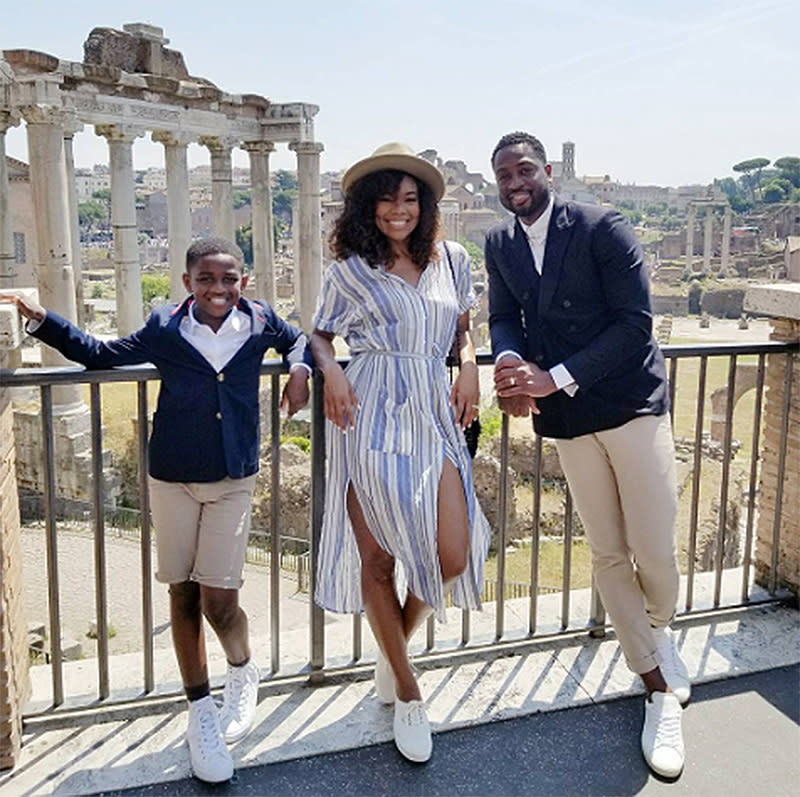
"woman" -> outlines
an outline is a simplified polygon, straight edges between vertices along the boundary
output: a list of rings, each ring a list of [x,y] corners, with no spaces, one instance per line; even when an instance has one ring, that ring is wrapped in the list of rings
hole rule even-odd
[[[429,723],[407,652],[408,639],[433,610],[443,620],[446,594],[452,588],[457,606],[479,608],[483,568],[491,532],[474,493],[470,461],[462,430],[476,418],[479,401],[478,371],[469,331],[469,309],[475,302],[468,256],[460,244],[436,242],[439,219],[437,204],[445,190],[441,173],[406,145],[392,142],[350,168],[344,176],[345,206],[331,237],[337,260],[326,269],[311,341],[315,361],[325,375],[324,404],[327,426],[328,475],[316,599],[323,608],[340,612],[365,612],[379,647],[375,678],[377,695],[384,703],[395,703],[394,732],[398,750],[413,761],[428,761],[432,748]],[[461,361],[460,373],[451,389],[444,361],[456,339]],[[337,333],[348,342],[352,359],[344,371],[336,361],[332,341]]]

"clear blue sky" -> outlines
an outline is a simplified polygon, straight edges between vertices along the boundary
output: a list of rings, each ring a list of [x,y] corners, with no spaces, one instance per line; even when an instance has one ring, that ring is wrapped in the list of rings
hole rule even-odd
[[[211,3],[181,0],[58,3],[28,0],[2,15],[0,48],[30,48],[80,62],[84,38],[95,25],[120,28],[126,22],[148,22],[163,28],[172,48],[182,51],[190,73],[206,77],[230,93],[259,93],[279,102],[304,101],[320,105],[315,136],[325,145],[322,170],[342,169],[388,140],[407,140],[415,149],[434,148],[446,159],[463,159],[471,169],[490,174],[489,153],[500,134],[521,128],[540,136],[553,160],[559,160],[563,140],[575,141],[577,174],[607,174],[626,183],[677,185],[731,175],[731,164],[747,158],[800,155],[800,3],[793,0],[576,0],[563,4],[534,0],[312,0]],[[87,128],[75,141],[78,166],[108,160],[104,141]],[[140,138],[134,152],[136,168],[163,164],[162,148]],[[19,128],[8,134],[8,154],[26,159],[25,135]],[[293,168],[294,156],[281,146],[272,161],[276,168]],[[195,146],[190,151],[190,164],[207,162],[207,151]],[[238,153],[234,161],[246,166],[246,153]]]

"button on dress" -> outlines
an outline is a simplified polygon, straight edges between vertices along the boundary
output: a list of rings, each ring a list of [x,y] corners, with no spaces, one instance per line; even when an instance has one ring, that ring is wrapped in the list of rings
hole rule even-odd
[[[362,612],[359,551],[346,508],[347,485],[351,483],[369,528],[378,544],[395,558],[398,592],[404,596],[406,588],[436,610],[439,619],[444,619],[444,593],[437,550],[437,496],[445,456],[461,473],[471,534],[467,568],[454,584],[453,599],[462,608],[480,608],[484,566],[490,539],[490,528],[475,495],[470,459],[462,432],[456,425],[449,399],[451,386],[445,360],[453,342],[458,316],[475,305],[468,255],[461,245],[447,242],[453,265],[452,273],[443,246],[439,244],[439,260],[428,264],[415,287],[383,266],[372,268],[358,255],[332,263],[325,271],[313,327],[345,338],[352,358],[345,371],[358,399],[355,427],[344,433],[330,421],[326,421],[327,479],[315,599],[322,608],[338,612]]]

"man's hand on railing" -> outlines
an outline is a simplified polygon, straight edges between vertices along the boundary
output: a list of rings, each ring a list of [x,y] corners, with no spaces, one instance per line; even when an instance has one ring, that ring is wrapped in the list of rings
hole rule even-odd
[[[46,316],[46,310],[35,301],[21,293],[12,291],[0,291],[0,303],[9,304],[15,304],[20,315],[26,319],[42,322]]]

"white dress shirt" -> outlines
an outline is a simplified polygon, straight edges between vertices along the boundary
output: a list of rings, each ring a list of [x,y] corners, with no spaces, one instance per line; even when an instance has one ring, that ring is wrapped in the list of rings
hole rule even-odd
[[[547,240],[547,234],[554,204],[553,194],[551,194],[546,208],[543,212],[532,224],[528,225],[520,218],[521,226],[526,233],[533,257],[535,268],[541,277]],[[573,377],[562,362],[549,369],[549,373],[557,389],[562,389],[571,397],[578,391],[578,386]],[[507,350],[498,354],[495,361],[506,355],[513,355],[523,359],[519,353],[511,350]]]

